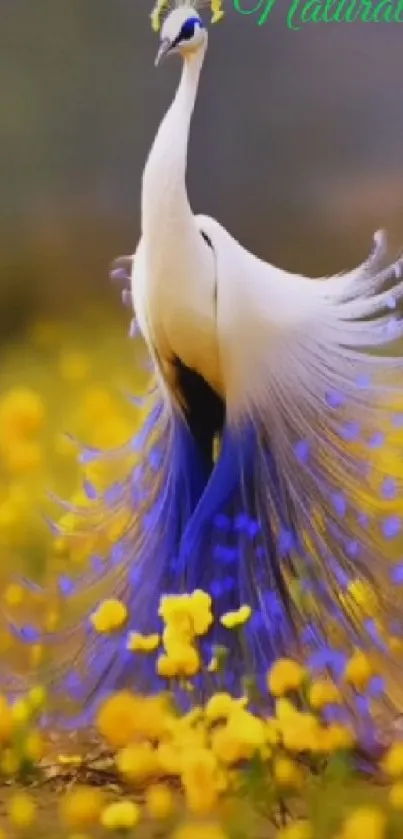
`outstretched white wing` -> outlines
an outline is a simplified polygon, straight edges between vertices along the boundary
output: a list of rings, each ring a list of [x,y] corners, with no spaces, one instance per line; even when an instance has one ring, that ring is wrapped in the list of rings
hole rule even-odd
[[[379,388],[392,377],[398,392],[403,385],[403,360],[396,356],[394,344],[403,333],[403,328],[396,316],[399,299],[403,296],[403,283],[400,276],[403,263],[402,258],[380,270],[380,264],[385,255],[385,240],[381,233],[376,235],[376,246],[370,258],[353,271],[332,277],[315,279],[286,272],[264,262],[248,252],[213,219],[199,215],[200,228],[211,238],[216,257],[217,273],[217,325],[226,397],[231,417],[248,410],[251,404],[267,409],[269,393],[270,412],[292,410],[300,399],[303,405],[322,403],[329,391],[347,389],[346,398],[349,393],[357,398],[357,382],[364,381],[363,374],[372,375],[372,382]],[[390,359],[385,359],[385,351],[389,353]]]
[[[252,424],[261,450],[259,486],[266,485],[264,506],[276,519],[276,509],[287,513],[274,524],[277,534],[286,525],[298,536],[299,547],[294,558],[298,579],[320,587],[320,599],[349,616],[350,638],[358,640],[375,631],[342,593],[352,582],[371,583],[379,595],[379,626],[401,618],[402,599],[394,586],[403,576],[399,562],[403,485],[403,355],[401,343],[403,324],[397,315],[403,291],[402,258],[381,268],[385,255],[384,238],[378,234],[372,256],[354,271],[330,278],[312,279],[278,270],[249,254],[214,220],[202,217],[199,224],[212,240],[217,262],[217,324],[229,428],[241,433]]]

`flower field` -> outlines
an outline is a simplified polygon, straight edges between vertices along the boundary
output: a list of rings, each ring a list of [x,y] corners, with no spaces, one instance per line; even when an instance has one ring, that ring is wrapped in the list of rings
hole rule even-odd
[[[0,696],[0,837],[48,837],[78,839],[107,836],[161,839],[338,839],[403,839],[403,743],[396,742],[370,756],[371,774],[343,704],[345,696],[365,697],[379,677],[377,660],[353,650],[339,684],[291,659],[278,660],[267,674],[264,690],[258,689],[252,673],[245,673],[242,694],[234,696],[228,686],[225,646],[214,649],[209,661],[204,660],[200,644],[216,620],[229,633],[243,633],[252,613],[247,602],[236,612],[218,614],[211,597],[201,590],[184,596],[161,596],[159,613],[163,624],[162,634],[144,635],[126,629],[130,616],[121,600],[104,597],[90,617],[95,631],[106,637],[119,634],[133,658],[149,656],[166,687],[159,695],[141,696],[123,689],[101,702],[88,741],[85,732],[70,742],[40,725],[49,699],[39,677],[44,651],[40,642],[29,645],[30,664],[37,662],[38,679],[26,695],[13,701]],[[68,540],[62,532],[74,533],[81,525],[73,505],[87,503],[82,491],[83,477],[100,490],[112,480],[111,466],[78,465],[79,443],[105,450],[124,443],[133,433],[142,411],[126,397],[146,380],[147,372],[141,349],[127,340],[124,321],[111,319],[110,313],[92,308],[73,323],[37,322],[21,343],[3,349],[0,365],[0,541],[3,613],[0,640],[1,659],[10,664],[21,654],[9,626],[28,619],[34,599],[49,632],[58,627],[58,602],[45,586],[55,574],[72,579],[84,569],[93,546],[85,540]],[[355,584],[347,594],[366,615],[376,613],[376,594]],[[48,592],[27,595],[23,575],[31,577]],[[72,501],[73,507],[60,511],[48,492]],[[182,711],[173,698],[178,688],[186,700]],[[57,532],[48,526],[47,517],[56,518]],[[395,649],[399,639],[389,638]]]

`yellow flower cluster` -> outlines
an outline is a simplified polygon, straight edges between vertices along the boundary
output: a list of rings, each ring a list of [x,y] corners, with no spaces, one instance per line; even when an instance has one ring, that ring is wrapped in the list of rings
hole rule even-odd
[[[157,655],[157,670],[164,679],[177,680],[191,704],[191,710],[180,714],[168,693],[150,697],[122,690],[105,700],[95,719],[100,733],[114,751],[117,770],[126,782],[127,796],[115,801],[112,791],[76,786],[60,801],[60,817],[70,837],[86,837],[101,830],[120,834],[148,831],[150,819],[171,839],[229,839],[238,823],[232,807],[243,809],[246,793],[259,777],[265,806],[269,809],[298,800],[296,811],[305,813],[319,775],[332,756],[354,748],[354,733],[350,726],[324,722],[327,706],[341,706],[347,696],[366,691],[377,671],[377,658],[354,649],[341,680],[336,684],[324,673],[314,677],[301,662],[282,658],[271,667],[259,712],[251,704],[247,679],[244,684],[244,695],[232,696],[227,689],[224,649],[215,651],[208,665],[203,663],[199,639],[213,627],[213,605],[208,594],[200,592],[162,599],[160,613],[165,625],[161,634],[129,632],[126,644],[133,654]],[[66,564],[86,562],[89,554],[106,555],[126,525],[127,509],[114,516],[101,537],[82,535],[82,512],[68,511],[58,522],[63,533],[74,533],[74,540],[60,536],[51,540],[35,517],[49,483],[81,509],[93,506],[85,491],[77,491],[76,445],[59,433],[64,427],[94,447],[108,448],[126,443],[140,417],[121,403],[116,387],[133,390],[137,386],[118,370],[119,351],[104,360],[77,335],[69,337],[69,329],[49,326],[32,334],[33,349],[20,371],[5,357],[0,369],[0,544],[3,571],[8,571],[11,556],[21,560],[28,575],[39,557],[46,557],[58,571]],[[362,802],[362,791],[355,802],[340,803],[337,832],[323,834],[330,839],[352,839],[363,834],[369,839],[383,839],[403,835],[403,744],[394,742],[381,763],[388,782],[379,807],[373,806],[373,790],[370,786],[366,807]],[[23,779],[41,764],[46,745],[38,720],[47,698],[41,686],[36,686],[28,695],[11,702],[0,696],[0,777],[8,782],[15,775]],[[40,595],[5,577],[2,587],[3,609],[22,618],[36,606],[50,632],[59,620],[58,602],[45,604]],[[24,792],[10,797],[3,816],[10,822],[5,835],[41,833],[35,799]],[[381,633],[378,596],[374,588],[356,578],[340,596],[343,604],[357,620],[374,619]],[[124,603],[115,599],[103,600],[90,617],[95,630],[104,634],[124,631],[129,617]],[[123,466],[113,460],[85,464],[84,471],[95,492],[105,488],[128,468],[125,456]],[[313,820],[299,819],[278,830],[278,839],[323,839]],[[246,603],[237,610],[217,617],[222,627],[241,633],[252,612]],[[30,666],[40,666],[45,652],[39,643],[26,648]],[[1,651],[14,653],[13,639],[0,629]],[[401,638],[382,636],[394,653],[403,651]],[[210,1],[214,21],[222,17],[221,2]],[[192,676],[202,673],[206,689],[201,694]],[[325,775],[320,785],[322,796],[327,783]],[[334,645],[345,644],[339,633]],[[401,467],[392,462],[397,478]],[[315,781],[312,785],[311,766],[315,767]]]
[[[393,781],[389,794],[389,800],[392,807],[396,810],[403,811],[403,742],[397,742],[390,747],[383,760],[383,768],[387,775]]]
[[[96,721],[99,732],[111,746],[117,748],[125,746],[132,742],[147,739],[155,740],[165,732],[169,702],[167,696],[162,694],[155,696],[145,697],[137,696],[129,691],[122,691],[114,694],[104,701],[98,712]]]
[[[0,437],[1,455],[4,465],[11,475],[18,476],[34,471],[41,465],[41,449],[39,437],[44,428],[46,417],[45,407],[41,398],[38,393],[26,387],[12,389],[5,393],[0,402]]]
[[[369,656],[361,651],[360,650],[356,650],[347,664],[344,675],[347,682],[359,691],[365,691],[370,681],[376,674],[376,669]]]
[[[385,813],[374,807],[359,807],[346,819],[339,834],[335,839],[356,839],[361,836],[367,839],[386,839],[387,823],[387,817]]]
[[[119,315],[112,316],[108,305],[103,309],[94,304],[72,320],[34,323],[23,344],[4,347],[0,367],[0,575],[4,610],[15,625],[27,624],[49,633],[63,628],[64,614],[56,575],[75,576],[75,565],[86,565],[92,555],[107,556],[116,540],[126,528],[131,511],[123,506],[106,521],[96,518],[93,499],[88,497],[87,490],[90,485],[94,495],[124,477],[138,458],[138,453],[86,463],[82,468],[78,463],[79,445],[62,433],[66,431],[90,447],[107,449],[125,444],[136,431],[143,409],[132,406],[122,393],[139,391],[148,378],[135,365],[122,368],[120,361],[127,344],[126,332]],[[2,620],[0,627],[0,652],[19,667],[40,668],[48,654],[38,643],[23,648]],[[46,594],[14,582],[10,575],[32,577],[38,582],[45,582]],[[50,489],[79,508],[64,512],[50,501],[46,494]],[[100,621],[100,631],[110,631],[115,618],[105,610],[94,619]],[[94,343],[91,337],[95,327],[109,336],[107,342]],[[42,514],[57,522],[60,532],[52,536]],[[76,489],[84,474],[87,480],[86,491]],[[91,521],[87,511],[91,507]]]
[[[286,810],[288,803],[313,792],[311,768],[326,767],[331,755],[343,755],[355,746],[354,732],[349,726],[336,722],[326,722],[325,709],[343,703],[343,688],[365,689],[376,670],[369,657],[359,650],[354,650],[339,685],[324,675],[313,678],[308,668],[293,659],[277,659],[267,675],[268,694],[262,697],[260,713],[251,707],[249,695],[234,696],[226,690],[218,690],[201,702],[196,692],[188,694],[195,699],[190,710],[180,714],[169,692],[144,697],[124,689],[103,700],[95,720],[98,731],[115,753],[116,768],[127,789],[143,790],[142,801],[129,795],[115,801],[106,790],[75,785],[60,801],[60,820],[73,836],[87,836],[100,828],[113,833],[129,833],[143,823],[155,822],[172,839],[231,839],[235,808],[245,807],[244,791],[253,780],[267,790],[268,807],[272,816]],[[162,635],[131,632],[126,645],[135,653],[153,654],[161,643],[172,668],[172,679],[191,681],[192,673],[188,673],[189,649],[197,655],[198,667],[208,676],[209,670],[197,652],[199,639],[211,630],[214,620],[212,598],[200,589],[190,594],[161,597],[159,613],[164,623]],[[25,697],[10,705],[0,697],[0,755],[2,772],[14,773],[12,761],[20,748],[19,759],[37,763],[43,752],[43,743],[34,723],[47,700],[44,690],[38,685]],[[387,839],[389,820],[388,810],[360,804],[341,811],[338,830],[330,839],[353,839],[360,834],[372,839]],[[398,816],[403,813],[403,744],[394,743],[381,764],[391,783],[388,793],[389,807]],[[8,809],[9,822],[19,831],[28,829],[38,821],[35,802],[25,794],[12,797]],[[96,612],[99,632],[115,631],[125,624],[128,616],[120,601],[104,601]],[[317,836],[314,818],[292,821],[277,832],[280,839],[313,839]],[[252,610],[245,606],[219,618],[220,623],[235,631],[249,619]],[[269,693],[274,704],[271,715],[267,710]]]
[[[252,712],[248,696],[235,697],[225,691],[219,691],[181,716],[170,702],[169,694],[144,698],[125,690],[108,698],[99,709],[97,727],[109,744],[118,749],[116,763],[119,772],[128,784],[147,787],[146,810],[154,819],[167,819],[175,816],[177,809],[172,792],[160,778],[170,776],[180,780],[188,812],[198,819],[217,814],[223,801],[236,794],[244,768],[258,757],[268,782],[276,788],[276,800],[303,792],[309,772],[307,765],[300,762],[300,756],[310,754],[314,760],[326,760],[331,754],[348,752],[356,743],[351,727],[335,722],[327,723],[321,712],[329,706],[342,705],[342,689],[326,675],[313,680],[308,669],[295,660],[282,659],[275,662],[267,676],[267,688],[276,701],[272,716]],[[161,597],[159,613],[164,623],[163,636],[131,633],[128,646],[136,652],[151,653],[162,643],[164,652],[157,661],[157,672],[161,673],[161,658],[167,662],[170,678],[187,679],[203,667],[197,649],[198,638],[209,632],[214,620],[211,597],[204,592],[197,590],[190,594]],[[347,665],[344,676],[345,685],[365,686],[375,671],[369,659],[360,651],[355,651]],[[250,618],[250,607],[244,606],[235,612],[220,617],[220,623],[235,630]],[[283,830],[284,837],[307,837],[312,834],[309,822],[297,822]],[[403,757],[397,752],[389,757],[389,770],[394,767],[395,776],[403,775]],[[102,821],[105,826],[110,818],[123,829],[125,816],[115,816],[114,808]],[[396,806],[400,792],[397,788],[391,794]],[[347,820],[342,839],[350,837]],[[193,655],[197,657],[197,668],[191,665]],[[178,829],[192,832],[194,825]],[[127,816],[134,824],[138,816]],[[305,707],[299,707],[304,696]],[[215,823],[213,830],[222,830]],[[364,819],[365,812],[356,816]]]
[[[43,688],[39,685],[32,688],[27,695],[18,699],[11,703],[0,695],[0,775],[8,777],[30,774],[44,755],[44,741],[39,729],[39,719],[46,703],[46,694]]]
[[[186,677],[193,676],[198,673],[201,665],[200,658],[195,642],[198,636],[204,635],[213,623],[212,604],[211,597],[205,592],[197,590],[189,595],[185,594],[177,596],[171,595],[162,597],[160,605],[159,614],[165,624],[162,640],[164,652],[157,660],[157,671],[160,676],[167,678],[172,678],[180,676]]]

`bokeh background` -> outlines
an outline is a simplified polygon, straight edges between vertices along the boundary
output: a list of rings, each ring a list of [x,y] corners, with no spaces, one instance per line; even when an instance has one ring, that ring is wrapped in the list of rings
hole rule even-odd
[[[157,126],[173,94],[180,68],[174,60],[155,70],[156,37],[149,26],[150,4],[139,0],[0,0],[0,546],[3,569],[28,564],[40,573],[57,552],[41,518],[47,488],[74,498],[79,486],[75,444],[62,436],[67,430],[95,446],[111,446],[128,438],[137,417],[124,400],[124,391],[135,388],[142,374],[137,347],[126,338],[130,318],[108,280],[108,268],[116,255],[133,252],[138,238],[141,170]],[[296,32],[286,29],[287,1],[279,0],[266,25],[258,28],[256,15],[239,15],[228,2],[225,20],[211,30],[210,46],[193,125],[189,161],[189,188],[194,211],[215,214],[249,249],[287,269],[317,275],[339,271],[359,262],[370,249],[372,233],[380,226],[390,229],[392,247],[403,245],[403,125],[401,28],[396,24],[310,24]],[[6,594],[13,609],[21,603],[21,590],[14,588]]]
[[[194,121],[190,153],[189,184],[194,210],[215,214],[252,249],[286,267],[320,273],[338,269],[360,257],[368,246],[373,227],[387,225],[398,238],[403,210],[403,130],[401,29],[398,24],[309,24],[296,33],[285,28],[288,0],[279,0],[265,26],[257,27],[257,15],[239,15],[228,0],[225,21],[211,30],[210,46]],[[22,326],[36,311],[75,311],[84,298],[102,300],[109,292],[106,280],[109,260],[134,248],[139,232],[139,190],[143,164],[159,121],[171,98],[180,70],[176,60],[154,70],[156,38],[149,25],[150,4],[140,0],[1,0],[0,69],[1,250],[0,279],[3,336]]]

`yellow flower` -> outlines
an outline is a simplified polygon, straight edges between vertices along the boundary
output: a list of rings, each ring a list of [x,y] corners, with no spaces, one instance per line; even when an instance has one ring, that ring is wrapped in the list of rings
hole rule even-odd
[[[166,742],[162,742],[157,747],[157,755],[159,764],[162,774],[169,776],[176,776],[180,774],[182,765],[182,756],[181,752],[178,748],[176,743]]]
[[[251,607],[247,605],[242,605],[239,609],[235,611],[229,612],[221,616],[220,621],[222,625],[226,628],[231,629],[236,628],[243,625],[250,619],[252,612]]]
[[[16,775],[20,767],[21,759],[11,748],[7,748],[2,751],[0,762],[1,770],[5,775],[10,777]]]
[[[233,765],[243,759],[250,759],[256,751],[261,751],[267,747],[266,725],[263,721],[239,707],[231,713],[226,724],[213,730],[211,737],[212,749],[219,760],[226,765]]]
[[[403,778],[403,743],[397,742],[390,747],[383,760],[383,768],[388,775],[393,778]]]
[[[342,698],[340,691],[334,683],[327,679],[321,679],[311,684],[309,691],[309,698],[310,704],[314,709],[319,710],[331,704],[341,704]]]
[[[211,8],[212,14],[211,23],[214,24],[220,21],[224,17],[224,13],[222,9],[222,0],[211,0]]]
[[[285,716],[281,721],[279,718],[280,731],[285,748],[291,751],[300,752],[309,751],[314,752],[320,749],[323,736],[323,730],[318,720],[311,714],[303,712],[299,712],[295,710],[293,714],[289,716]]]
[[[164,645],[174,639],[190,643],[193,639],[195,634],[189,607],[189,595],[178,596],[170,595],[165,595],[160,599],[159,615],[163,620],[167,628],[163,635],[163,641]]]
[[[171,650],[179,645],[194,645],[194,634],[192,630],[190,618],[186,615],[186,622],[180,627],[173,625],[167,625],[162,634],[162,642],[165,652],[169,654]]]
[[[207,747],[208,742],[207,731],[205,727],[201,722],[193,724],[185,717],[183,718],[172,718],[167,728],[170,739],[170,745],[175,747],[179,761],[178,765],[182,766],[182,757],[189,753],[189,751]]]
[[[38,470],[42,463],[42,454],[41,449],[37,443],[27,440],[19,439],[9,445],[4,455],[9,472],[13,475],[21,475]]]
[[[141,813],[140,809],[134,802],[127,800],[123,800],[111,804],[104,809],[101,816],[101,823],[103,827],[114,831],[121,830],[129,830],[134,827],[139,822]]]
[[[93,787],[84,787],[77,786],[65,795],[60,804],[60,815],[63,822],[67,827],[76,830],[86,829],[98,824],[103,804],[103,795],[100,789]]]
[[[47,696],[46,691],[44,687],[40,685],[35,685],[29,692],[27,698],[29,704],[33,710],[42,710],[45,705]]]
[[[29,704],[26,698],[16,699],[11,708],[12,717],[14,724],[19,725],[25,725],[31,717],[32,713],[32,709]]]
[[[295,716],[298,712],[291,700],[285,697],[281,697],[277,699],[275,705],[275,709],[276,721],[283,722],[295,718]]]
[[[90,360],[85,354],[77,352],[65,352],[60,359],[60,374],[65,380],[74,383],[79,382],[86,378],[90,369]]]
[[[366,654],[359,650],[356,650],[347,663],[344,673],[344,680],[359,691],[365,691],[376,672],[370,659]]]
[[[226,786],[225,776],[220,768],[216,757],[213,752],[205,748],[190,750],[183,755],[181,775],[182,783],[185,791],[187,806],[192,813],[203,814],[211,812],[217,803],[220,794]]]
[[[191,640],[194,635],[200,636],[205,634],[208,630],[213,622],[213,617],[211,609],[212,603],[211,596],[200,590],[195,590],[192,594],[176,595],[166,595],[161,598],[159,609],[159,615],[164,621],[166,625],[177,632],[184,639]]]
[[[42,758],[44,754],[44,742],[39,732],[35,731],[31,731],[28,735],[24,745],[24,754],[27,759],[33,763],[39,762]]]
[[[213,731],[211,740],[212,748],[218,759],[225,765],[230,766],[239,762],[243,756],[243,751],[237,737],[234,734],[227,726],[217,728]],[[251,756],[249,753],[247,757]]]
[[[305,820],[299,820],[288,825],[281,829],[277,834],[277,839],[311,839],[313,833],[312,828],[309,822]]]
[[[112,747],[117,748],[124,746],[133,738],[136,728],[135,720],[138,709],[138,701],[136,697],[128,691],[121,691],[106,699],[102,704],[98,712],[96,722],[98,730],[101,735]]]
[[[350,749],[354,746],[355,740],[353,732],[346,726],[340,723],[335,722],[328,725],[321,733],[319,743],[319,750],[331,752]]]
[[[23,830],[32,826],[36,819],[37,812],[35,803],[32,798],[25,793],[21,792],[13,795],[8,804],[8,812],[9,818],[14,827]]]
[[[292,760],[286,757],[280,757],[275,760],[273,769],[276,782],[282,787],[292,789],[300,789],[304,782],[304,775],[300,767]]]
[[[280,740],[280,726],[279,721],[273,718],[269,718],[265,720],[265,737],[266,741],[269,745],[273,746],[278,744]]]
[[[127,642],[127,649],[133,652],[141,652],[148,653],[154,651],[159,646],[160,640],[160,636],[156,633],[148,635],[144,635],[136,632],[131,632],[128,637]]]
[[[190,605],[195,635],[200,636],[206,634],[213,622],[212,607],[212,599],[209,594],[201,590],[195,590],[190,596]]]
[[[29,434],[36,433],[43,427],[45,419],[45,409],[41,397],[34,391],[28,388],[16,388],[7,392],[2,398],[0,402],[0,423],[3,433],[9,431],[14,435],[23,436]]]
[[[157,662],[157,671],[158,675],[167,677],[180,676],[193,676],[200,670],[200,658],[196,649],[191,644],[179,643],[178,644],[170,646],[168,655],[164,655],[160,656]]]
[[[108,599],[101,602],[96,610],[91,617],[91,621],[97,632],[104,632],[108,633],[121,628],[127,620],[128,614],[126,606],[119,599]]]
[[[227,719],[236,707],[247,705],[247,698],[235,699],[229,694],[223,692],[214,694],[207,703],[205,710],[206,719],[210,722],[215,722],[221,719]]]
[[[119,752],[116,757],[116,764],[119,772],[123,775],[125,779],[133,783],[141,782],[150,778],[156,775],[160,767],[157,753],[150,743],[145,742],[134,745],[129,745]]]
[[[158,675],[162,678],[175,678],[178,674],[176,663],[166,655],[161,655],[158,659],[156,669]]]
[[[348,817],[344,823],[342,831],[343,839],[357,839],[362,836],[366,839],[384,839],[386,832],[387,817],[383,812],[378,809],[370,807],[360,807]]]
[[[174,797],[169,787],[165,784],[159,783],[161,784],[153,784],[147,788],[145,796],[145,802],[147,813],[152,819],[159,820],[166,820],[175,812],[175,802]]]
[[[92,426],[94,421],[98,422],[100,416],[104,417],[109,415],[115,415],[116,406],[111,394],[106,388],[92,386],[87,388],[83,396],[81,407],[82,414],[88,425]]]
[[[204,710],[202,706],[194,705],[181,719],[184,725],[192,726],[195,724],[201,723],[204,717]]]
[[[25,592],[22,586],[14,583],[8,585],[3,595],[3,598],[6,605],[12,608],[16,607],[21,606],[24,601],[25,596]]]
[[[403,810],[403,782],[401,781],[393,785],[390,790],[389,795],[389,802],[393,808],[399,810]]]
[[[169,713],[168,699],[165,695],[151,696],[138,696],[128,691],[122,691],[114,694],[106,699],[99,709],[96,723],[99,732],[112,747],[119,748],[126,746],[135,738],[143,738],[154,740],[159,739],[166,730]]]
[[[109,415],[105,421],[101,423],[97,420],[96,426],[92,428],[91,441],[93,445],[100,448],[109,450],[124,445],[131,438],[133,431],[132,425],[121,417]],[[103,474],[108,474],[106,467],[106,463],[102,463],[103,470],[100,463],[96,464],[88,464],[87,471],[87,475],[90,480],[93,479],[96,485],[102,486],[102,483],[98,483],[100,478],[102,481]]]
[[[198,822],[194,823],[183,824],[183,825],[176,829],[171,839],[228,839],[227,835],[221,827],[221,826],[213,822],[205,823]]]
[[[301,688],[307,676],[306,670],[296,661],[289,659],[279,659],[273,665],[268,675],[268,688],[273,696],[278,697],[283,695],[291,691],[295,691]]]
[[[62,433],[57,433],[54,438],[53,447],[56,454],[61,457],[68,458],[77,458],[78,451],[78,447],[74,440]]]
[[[266,729],[264,721],[240,706],[235,707],[228,720],[227,725],[230,730],[237,734],[239,741],[247,750],[251,749],[255,750],[264,745],[266,741]]]

